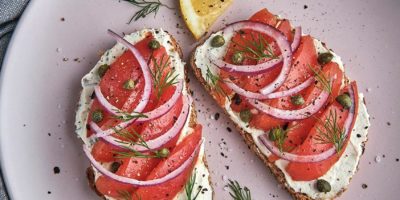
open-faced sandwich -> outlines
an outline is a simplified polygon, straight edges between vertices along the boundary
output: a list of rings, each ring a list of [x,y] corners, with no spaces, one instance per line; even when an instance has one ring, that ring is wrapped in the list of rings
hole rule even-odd
[[[356,171],[367,140],[367,130],[369,126],[369,117],[363,99],[363,95],[358,93],[356,81],[352,81],[345,75],[343,63],[340,58],[322,42],[309,35],[303,35],[300,27],[293,28],[289,21],[272,14],[263,8],[248,20],[233,23],[204,39],[192,53],[190,63],[197,77],[206,89],[229,116],[251,149],[261,158],[278,180],[290,193],[296,199],[331,199],[337,197],[345,190]]]
[[[160,29],[143,29],[143,30],[121,37],[112,31],[108,31],[118,42],[114,47],[106,51],[94,68],[82,78],[82,91],[76,117],[77,134],[84,141],[83,150],[92,165],[86,170],[90,184],[99,195],[106,199],[159,200],[192,199],[196,197],[200,199],[212,199],[213,192],[210,184],[209,175],[204,154],[204,142],[202,136],[202,127],[196,123],[196,114],[185,77],[187,72],[181,59],[182,53],[180,48],[172,36]]]

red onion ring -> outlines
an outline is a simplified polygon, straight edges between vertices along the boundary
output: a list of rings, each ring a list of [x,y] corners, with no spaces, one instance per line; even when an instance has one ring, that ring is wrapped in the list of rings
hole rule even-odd
[[[91,154],[89,149],[84,144],[83,149],[86,155],[90,161],[93,167],[97,169],[100,173],[110,178],[119,182],[128,184],[136,186],[150,186],[157,185],[161,184],[178,176],[183,173],[185,169],[191,165],[195,159],[196,155],[196,154],[199,150],[201,145],[202,144],[204,139],[201,139],[197,146],[193,152],[187,160],[180,166],[176,169],[165,176],[160,178],[151,180],[143,181],[117,175],[111,172],[105,168],[98,162],[97,162]]]
[[[237,31],[243,29],[248,29],[260,32],[265,34],[269,36],[275,40],[282,54],[279,58],[275,59],[262,63],[254,65],[236,65],[228,63],[220,59],[213,57],[209,57],[210,61],[221,69],[227,71],[231,72],[248,73],[261,73],[266,71],[283,61],[284,62],[281,74],[286,72],[290,70],[291,65],[291,61],[292,53],[290,45],[286,38],[280,31],[273,27],[259,22],[245,21],[240,21],[229,25],[222,30],[222,34],[232,34]],[[272,83],[275,84],[279,83]]]
[[[96,132],[96,136],[102,138],[109,143],[116,146],[126,148],[131,148],[137,151],[143,152],[151,150],[155,150],[160,148],[167,143],[181,132],[182,127],[184,126],[189,116],[191,103],[192,103],[192,99],[189,94],[186,98],[183,98],[183,106],[181,112],[172,127],[163,134],[160,136],[154,139],[146,141],[147,147],[147,148],[144,147],[140,145],[131,145],[124,141],[118,139],[110,135],[102,136],[98,135],[98,132],[99,134],[101,130],[96,124],[94,127],[94,131]]]
[[[284,91],[280,91],[264,95],[260,93],[256,93],[248,91],[240,87],[228,79],[224,79],[224,83],[235,92],[240,95],[251,99],[256,99],[261,100],[279,98],[293,95],[294,94],[298,93],[311,85],[314,81],[314,77],[311,77],[302,83],[294,87]]]
[[[307,106],[303,108],[296,110],[284,110],[273,107],[272,107],[259,101],[255,99],[248,99],[248,102],[258,110],[273,117],[280,119],[287,120],[298,120],[307,118],[316,113],[323,107],[329,96],[329,93],[325,91],[321,91],[320,95],[311,103]]]
[[[148,66],[146,61],[137,49],[130,43],[122,37],[110,30],[108,30],[108,33],[115,39],[120,43],[130,50],[136,58],[139,63],[140,67],[142,71],[145,83],[144,86],[144,90],[141,99],[139,103],[133,111],[132,114],[136,112],[142,112],[146,106],[150,98],[152,87],[152,82],[150,70]],[[118,111],[120,111],[121,110],[115,107],[116,106],[111,105],[103,95],[99,86],[95,86],[95,92],[96,96],[101,104],[104,106],[107,111],[115,115],[118,115]],[[127,103],[131,103],[136,97],[132,96],[130,96],[127,100],[125,104]]]
[[[294,162],[300,162],[304,163],[313,162],[319,162],[328,159],[336,153],[336,150],[334,146],[331,148],[321,153],[312,155],[298,155],[288,152],[282,152],[275,146],[273,142],[269,140],[267,134],[262,134],[264,135],[259,136],[259,140],[263,143],[268,150],[282,159]],[[344,126],[345,132],[344,134],[346,139],[351,132],[352,128],[354,123],[358,105],[355,105],[358,100],[358,95],[356,96],[354,91],[356,91],[355,86],[356,85],[352,85],[348,90],[350,98],[352,99],[352,105],[349,109],[349,113],[345,121]]]
[[[291,45],[292,52],[296,51],[300,44],[301,38],[302,30],[300,26],[299,26],[295,28],[294,37],[292,42]]]

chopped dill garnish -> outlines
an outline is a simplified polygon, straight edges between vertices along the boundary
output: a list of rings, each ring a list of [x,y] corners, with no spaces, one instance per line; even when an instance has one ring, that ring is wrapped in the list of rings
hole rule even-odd
[[[133,5],[140,8],[140,10],[135,13],[131,18],[128,23],[129,25],[133,20],[136,21],[141,18],[145,18],[148,15],[152,13],[154,13],[154,15],[155,17],[160,7],[163,6],[169,9],[174,9],[167,5],[160,2],[160,0],[155,0],[151,1],[145,0],[123,0]]]
[[[324,74],[320,69],[317,70],[312,67],[309,64],[308,66],[313,72],[317,81],[320,83],[322,88],[319,88],[329,93],[333,92],[332,91],[332,87],[331,82]]]
[[[157,97],[157,99],[159,99],[166,88],[179,82],[176,80],[179,74],[175,74],[176,70],[173,68],[167,72],[167,68],[170,63],[170,58],[167,54],[167,56],[163,55],[159,61],[159,63],[153,56],[152,60],[154,64],[154,73],[152,70],[151,73],[154,82],[153,87],[156,91]],[[168,59],[164,59],[166,56],[167,58]],[[165,71],[167,73],[164,75]]]
[[[207,68],[206,77],[206,81],[214,91],[223,96],[228,97],[228,94],[220,87],[219,83],[221,80],[221,82],[225,81],[223,80],[217,75],[213,74],[209,68],[208,66]]]
[[[227,185],[231,191],[229,193],[231,197],[235,200],[251,200],[251,195],[250,190],[245,186],[243,189],[240,185],[236,180],[234,181],[233,181],[229,179],[229,183]]]
[[[323,128],[316,126],[317,132],[318,130],[318,134],[315,138],[319,143],[320,144],[333,144],[335,148],[337,153],[339,153],[342,149],[346,138],[345,135],[345,130],[339,127],[338,123],[337,122],[338,117],[337,116],[336,110],[334,111],[330,110],[328,117],[324,120],[326,121],[324,123],[321,119],[317,118],[318,122]]]
[[[201,191],[201,187],[199,187],[195,193],[194,195],[193,192],[196,181],[197,171],[195,170],[189,178],[189,179],[185,185],[185,191],[187,199],[188,200],[196,200]]]
[[[142,113],[138,112],[129,113],[124,111],[116,110],[115,111],[119,114],[112,117],[123,121],[128,121],[132,119],[145,118],[147,118],[147,116]]]
[[[236,50],[237,52],[241,52],[245,54],[245,58],[258,61],[265,59],[273,59],[277,58],[271,46],[259,32],[258,37],[258,41],[255,37],[253,33],[250,33],[251,37],[252,40],[247,40],[242,36],[244,35],[239,33],[244,44],[239,44],[238,42],[232,41],[235,44],[241,48]]]

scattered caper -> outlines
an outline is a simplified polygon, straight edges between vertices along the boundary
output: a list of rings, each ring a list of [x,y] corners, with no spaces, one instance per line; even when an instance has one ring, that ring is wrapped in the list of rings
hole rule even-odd
[[[135,87],[135,83],[132,79],[128,79],[130,80],[125,81],[123,85],[123,88],[127,90],[131,90]]]
[[[281,129],[279,128],[272,128],[269,132],[269,139],[272,141],[276,141],[281,133]]]
[[[162,148],[162,149],[158,151],[158,156],[162,158],[164,158],[168,156],[170,152],[167,148]]]
[[[232,57],[232,62],[235,64],[241,64],[243,62],[244,58],[243,53],[241,52],[235,52]]]
[[[119,168],[121,164],[118,162],[114,162],[111,164],[110,171],[114,173],[117,172],[117,171]]]
[[[98,69],[97,72],[99,76],[99,77],[103,77],[108,70],[109,69],[109,65],[105,64],[101,65]]]
[[[292,104],[299,106],[299,105],[303,105],[305,102],[303,97],[301,96],[303,95],[294,95],[296,96],[292,96],[291,99]]]
[[[160,43],[156,40],[154,39],[150,41],[148,45],[149,48],[154,50],[155,49],[161,48],[160,47]]]
[[[92,112],[92,121],[96,123],[101,122],[103,119],[103,114],[102,110],[98,109],[100,110],[96,110]]]
[[[327,53],[323,53],[318,56],[318,63],[322,65],[326,64],[330,62],[332,60],[333,56],[330,52],[325,52]]]
[[[241,111],[240,112],[240,118],[242,121],[247,123],[251,120],[252,114],[249,109],[245,109]]]
[[[326,193],[331,191],[331,187],[330,183],[325,180],[321,179],[318,179],[316,185],[317,189],[319,192],[323,192]]]
[[[211,46],[214,47],[220,47],[224,45],[225,44],[225,40],[223,36],[219,35],[215,36],[214,36],[211,41]]]
[[[349,109],[351,107],[352,103],[352,102],[349,95],[347,93],[343,93],[345,94],[342,94],[336,97],[336,101],[344,107],[342,108]]]

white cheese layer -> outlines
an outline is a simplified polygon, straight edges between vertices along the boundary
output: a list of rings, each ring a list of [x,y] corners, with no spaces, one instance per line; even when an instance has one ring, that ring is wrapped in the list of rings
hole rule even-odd
[[[105,52],[92,70],[82,78],[82,82],[81,82],[83,89],[81,94],[75,119],[76,133],[88,147],[92,148],[93,142],[88,140],[86,136],[87,132],[86,126],[89,112],[92,101],[91,97],[94,91],[94,87],[99,84],[100,79],[96,72],[99,67],[104,64],[110,65],[127,50],[122,44],[117,43],[115,46]],[[184,79],[184,63],[181,59],[178,52],[174,48],[172,44],[172,40],[169,34],[161,29],[158,30],[154,29],[145,29],[125,36],[124,38],[128,41],[134,44],[140,41],[146,37],[146,34],[150,32],[161,45],[165,47],[166,51],[170,57],[170,60],[172,65],[178,73],[178,79]],[[195,168],[197,172],[196,184],[196,188],[201,185],[204,191],[199,193],[199,198],[202,199],[208,200],[212,199],[212,188],[209,181],[209,172],[203,160],[204,154],[204,144],[203,144],[199,154],[199,158],[196,163]],[[189,120],[187,120],[182,130],[182,133],[179,139],[178,143],[188,134],[193,130],[189,126]],[[184,199],[185,195],[184,188],[175,198],[176,200],[180,199]],[[186,88],[186,82],[184,84],[182,95],[190,95]],[[101,175],[94,167],[95,177],[95,181]],[[193,108],[190,106],[190,113],[194,112]],[[103,163],[105,167],[109,166],[109,163]],[[106,196],[107,199],[113,199],[112,197]]]
[[[282,170],[285,175],[287,185],[295,191],[295,192],[304,193],[310,197],[317,199],[322,199],[331,198],[335,196],[347,187],[351,178],[357,170],[357,166],[362,153],[362,145],[367,139],[368,126],[370,126],[368,113],[363,102],[363,95],[359,93],[359,102],[360,102],[357,119],[353,130],[351,134],[350,143],[346,148],[344,154],[324,176],[320,177],[331,184],[332,188],[331,192],[327,193],[321,193],[316,190],[315,185],[316,180],[312,181],[293,181],[284,168],[287,164],[287,161],[281,160],[276,161],[276,165]],[[233,35],[227,35],[220,31],[211,35],[202,45],[197,48],[194,55],[196,66],[201,70],[203,78],[207,80],[206,72],[208,68],[214,74],[219,74],[219,69],[209,61],[208,56],[214,56],[220,58],[224,56],[227,50],[227,45],[217,48],[211,47],[211,39],[216,35],[223,35],[225,40],[229,42]],[[224,107],[230,116],[231,119],[245,131],[250,133],[259,151],[268,157],[272,154],[258,139],[259,136],[265,133],[263,130],[250,127],[248,123],[244,123],[240,118],[239,114],[230,108],[230,103],[227,98],[226,103]],[[337,54],[325,48],[321,41],[314,39],[314,43],[317,53],[331,52],[334,56],[331,62],[336,62],[344,72],[344,68],[341,59]]]

